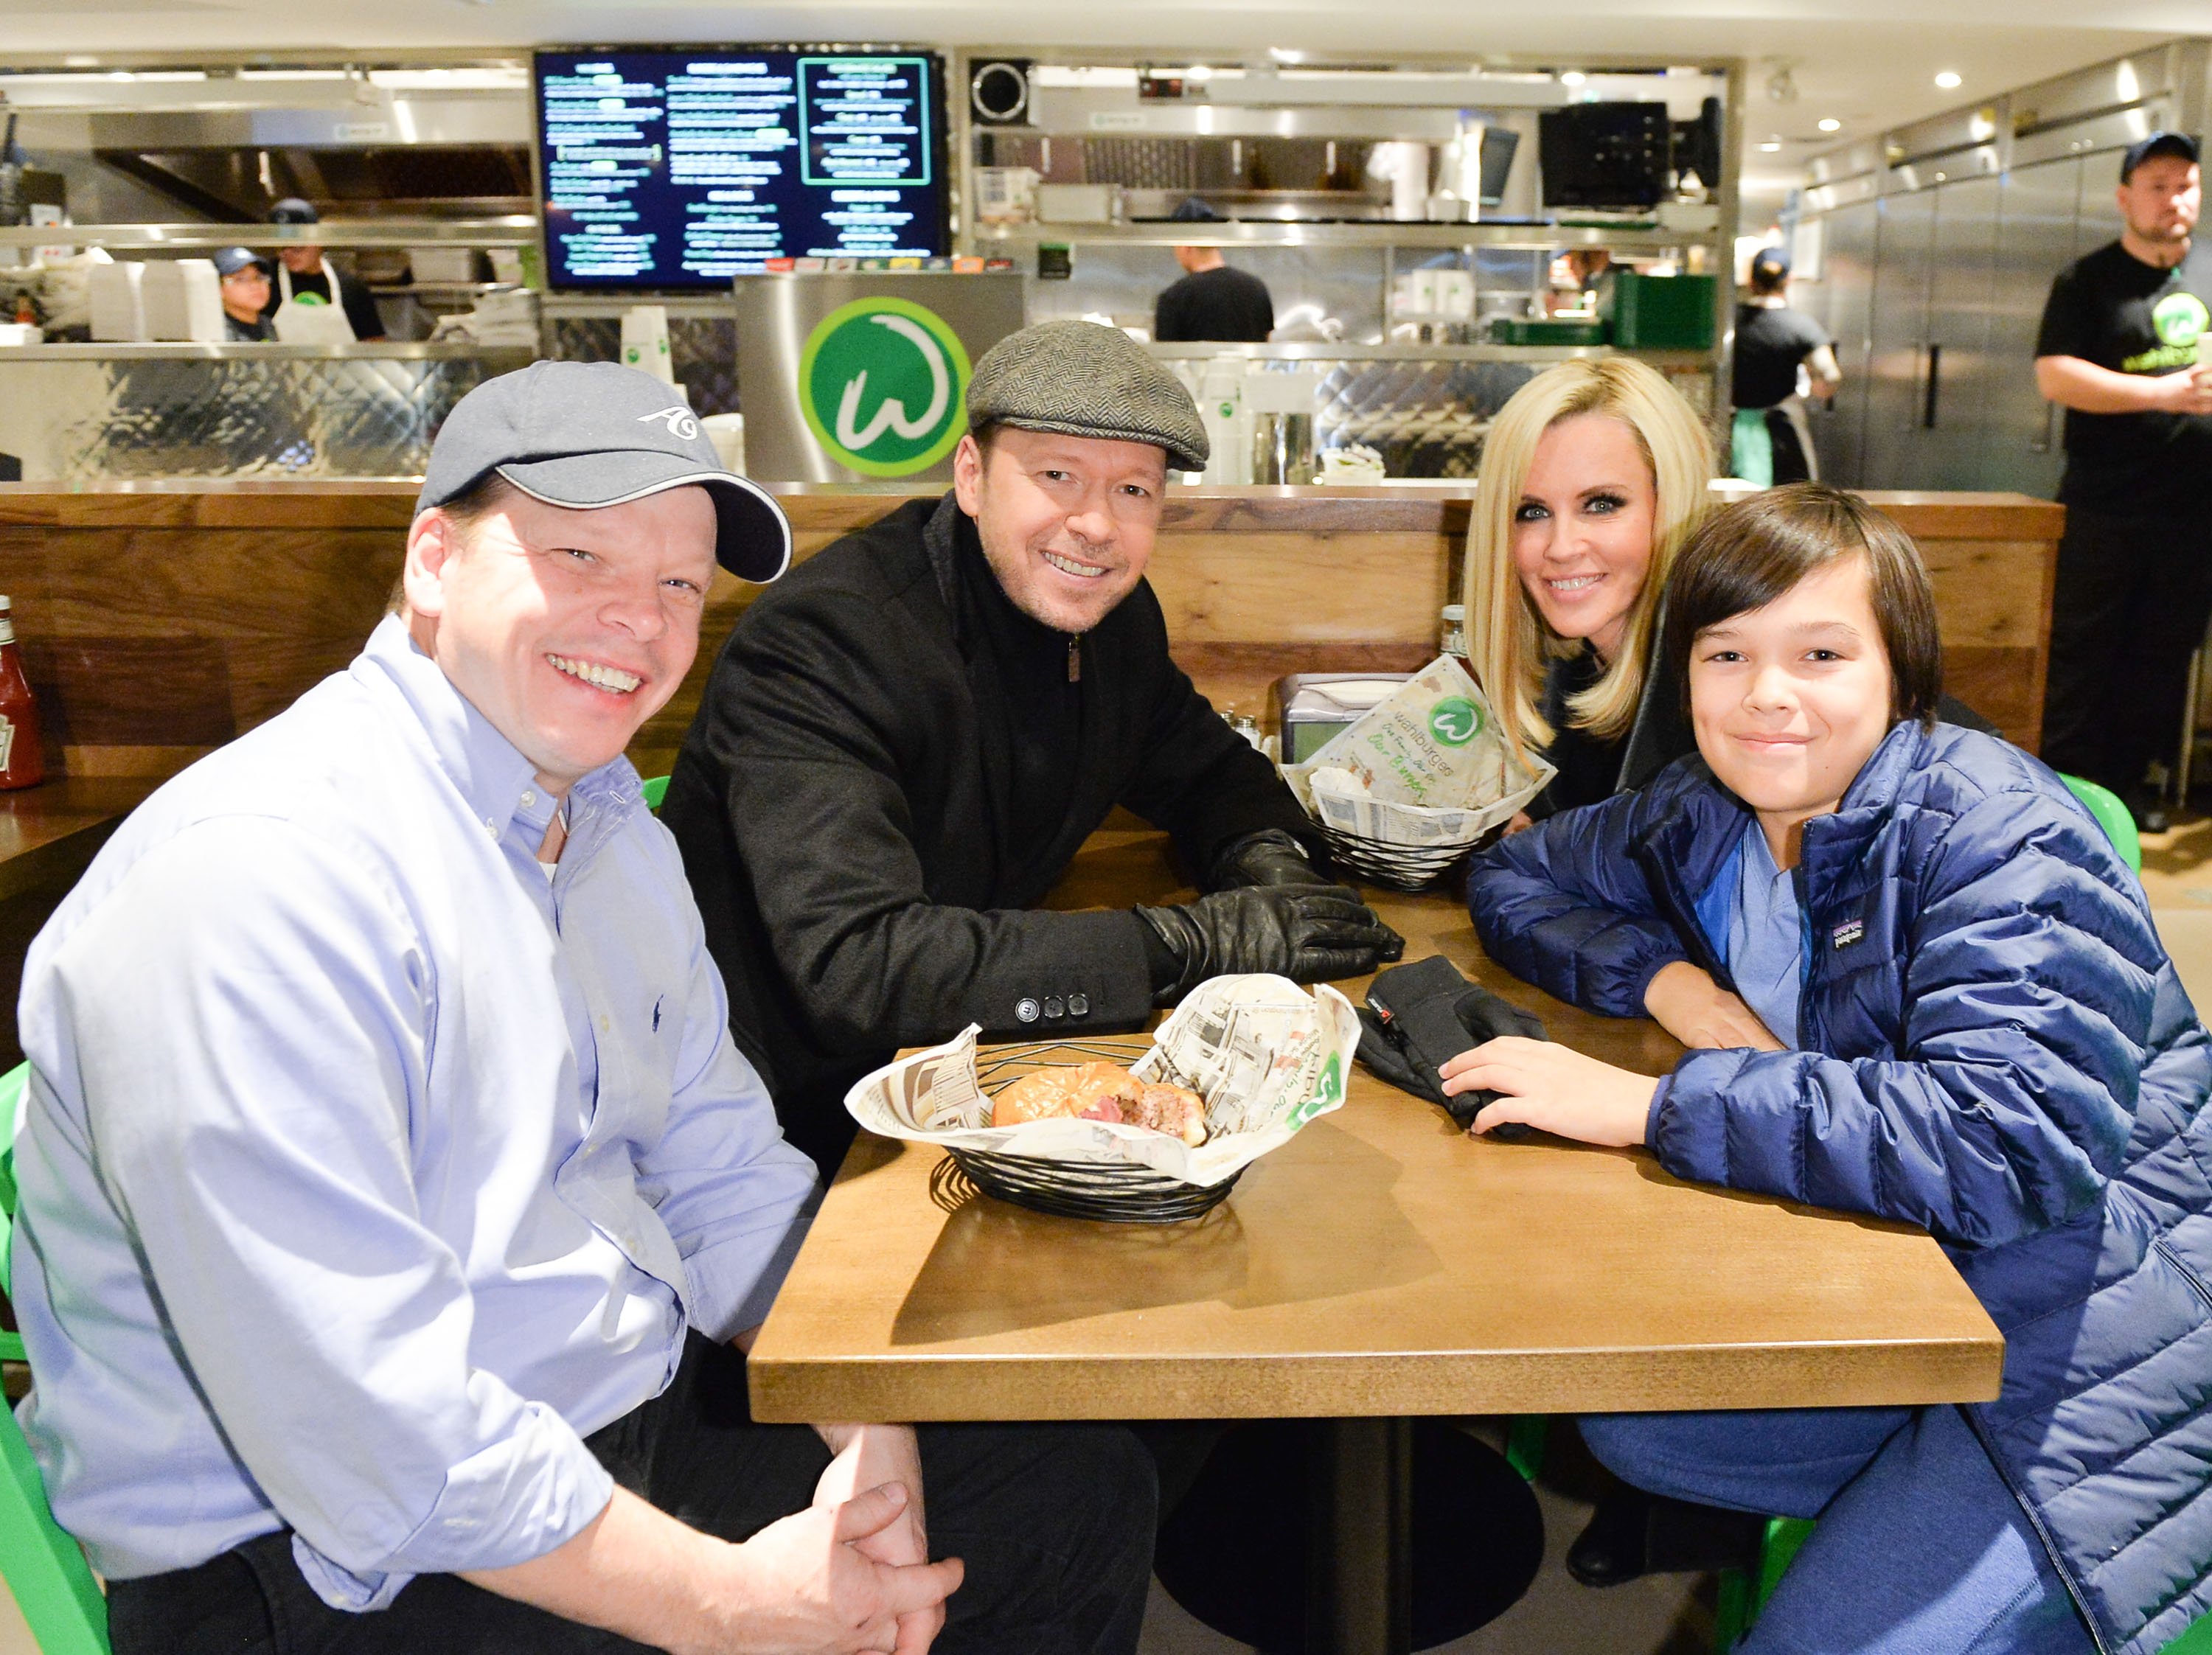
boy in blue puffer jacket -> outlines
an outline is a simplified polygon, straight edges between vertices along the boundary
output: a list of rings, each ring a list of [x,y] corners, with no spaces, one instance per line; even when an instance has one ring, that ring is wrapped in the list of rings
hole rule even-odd
[[[1666,595],[1667,681],[1683,685],[1698,749],[1638,792],[1565,815],[1504,841],[1474,864],[1468,903],[1489,957],[1561,998],[1613,1015],[1650,1015],[1692,1049],[1666,1077],[1635,1075],[1542,1041],[1495,1040],[1445,1064],[1448,1091],[1497,1090],[1473,1130],[1516,1121],[1594,1143],[1646,1145],[1679,1177],[1926,1225],[2007,1337],[2002,1394],[1989,1405],[1602,1416],[1582,1422],[1593,1451],[1632,1483],[1692,1500],[1822,1519],[1745,1646],[1753,1651],[2153,1655],[2212,1605],[2212,1046],[2156,936],[2139,885],[2057,777],[2001,740],[1934,722],[1941,663],[1928,574],[1903,530],[1854,496],[1811,483],[1772,491],[1715,514],[1680,554]]]

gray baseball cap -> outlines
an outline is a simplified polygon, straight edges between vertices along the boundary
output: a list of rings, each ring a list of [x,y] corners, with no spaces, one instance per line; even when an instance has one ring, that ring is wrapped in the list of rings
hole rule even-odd
[[[543,361],[480,384],[455,405],[435,439],[416,513],[452,501],[490,472],[535,499],[570,509],[603,509],[690,484],[706,488],[718,516],[717,561],[735,576],[764,585],[783,573],[793,550],[790,524],[777,503],[759,485],[726,469],[680,390],[653,376],[618,364]]]
[[[992,347],[975,367],[966,400],[969,427],[978,433],[994,424],[1084,437],[1152,444],[1166,451],[1170,465],[1182,470],[1203,470],[1211,450],[1207,433],[1189,392],[1175,375],[1118,328],[1076,319],[1042,323],[1011,334]]]

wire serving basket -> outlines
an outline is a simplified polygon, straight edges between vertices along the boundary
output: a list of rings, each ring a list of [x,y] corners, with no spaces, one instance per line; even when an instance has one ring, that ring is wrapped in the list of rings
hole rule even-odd
[[[1422,846],[1399,845],[1359,835],[1318,821],[1315,822],[1328,846],[1332,858],[1340,866],[1371,882],[1408,892],[1418,891],[1438,881],[1469,855],[1495,841],[1503,829],[1496,827],[1463,842]]]
[[[951,1148],[947,1155],[979,1191],[1010,1203],[1052,1215],[1121,1223],[1169,1223],[1200,1216],[1218,1205],[1242,1176],[1242,1169],[1213,1185],[1194,1185],[1134,1163],[1091,1163]],[[1149,1039],[1036,1042],[976,1049],[976,1078],[985,1095],[994,1096],[1018,1078],[1040,1068],[1071,1065],[1101,1059],[1128,1067],[1152,1048]]]

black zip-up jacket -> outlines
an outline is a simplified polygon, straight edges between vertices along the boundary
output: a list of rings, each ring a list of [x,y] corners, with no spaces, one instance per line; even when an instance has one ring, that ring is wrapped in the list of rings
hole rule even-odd
[[[970,1021],[1003,1039],[1076,1037],[1143,1023],[1155,990],[1140,922],[1131,912],[1031,912],[1117,803],[1169,831],[1191,866],[1202,870],[1228,840],[1273,827],[1310,838],[1313,828],[1270,764],[1224,724],[1170,659],[1162,609],[1145,582],[1080,641],[1078,694],[1049,711],[1007,688],[1000,659],[1025,625],[1065,663],[1066,638],[1024,620],[978,624],[979,604],[1002,602],[969,518],[951,498],[909,504],[799,565],[745,611],[722,650],[672,775],[661,816],[675,834],[729,997],[732,1035],[769,1086],[788,1137],[830,1173],[854,1131],[842,1100],[851,1083],[905,1046],[949,1040]],[[1042,767],[1067,786],[1057,810],[1014,793],[1017,773],[1036,774],[1034,725],[1048,713],[1079,733],[1074,761]],[[1042,820],[1053,829],[1018,834],[1012,824]]]

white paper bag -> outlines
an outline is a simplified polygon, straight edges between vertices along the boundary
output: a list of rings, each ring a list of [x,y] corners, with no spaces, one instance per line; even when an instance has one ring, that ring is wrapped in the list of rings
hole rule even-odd
[[[146,264],[137,260],[91,264],[88,271],[91,339],[96,342],[141,342],[148,339],[143,288]]]
[[[708,436],[724,465],[732,472],[744,475],[745,468],[744,428],[742,413],[726,413],[702,416],[699,421]]]
[[[1326,825],[1361,838],[1415,847],[1470,843],[1527,804],[1554,773],[1547,761],[1534,757],[1529,767],[1516,763],[1498,731],[1486,698],[1455,658],[1443,655],[1325,743],[1304,764],[1284,767],[1283,774],[1309,812]]]
[[[672,385],[675,385],[665,307],[650,305],[632,306],[623,312],[621,324],[621,357],[622,364],[654,375]]]
[[[192,258],[148,262],[141,287],[148,336],[158,341],[222,342],[226,334],[219,277],[210,259]]]

